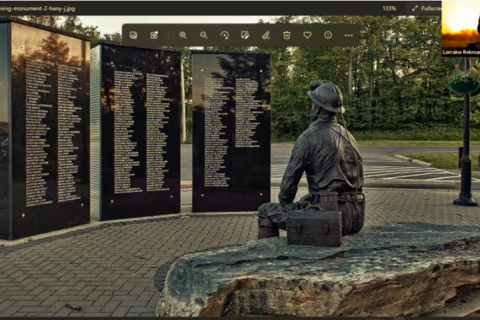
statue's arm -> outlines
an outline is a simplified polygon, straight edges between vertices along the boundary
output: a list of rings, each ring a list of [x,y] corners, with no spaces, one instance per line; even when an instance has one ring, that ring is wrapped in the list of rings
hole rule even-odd
[[[278,197],[281,204],[288,204],[293,202],[295,198],[298,189],[298,185],[302,176],[305,171],[309,159],[310,147],[309,142],[306,136],[302,134],[297,141],[292,151],[292,154],[285,172],[280,188],[280,192]]]

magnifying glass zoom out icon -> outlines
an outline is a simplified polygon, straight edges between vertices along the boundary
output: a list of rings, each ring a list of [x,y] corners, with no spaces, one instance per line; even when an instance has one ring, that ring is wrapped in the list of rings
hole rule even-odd
[[[203,30],[200,34],[201,37],[207,39],[208,39],[207,36],[206,32],[204,31]]]

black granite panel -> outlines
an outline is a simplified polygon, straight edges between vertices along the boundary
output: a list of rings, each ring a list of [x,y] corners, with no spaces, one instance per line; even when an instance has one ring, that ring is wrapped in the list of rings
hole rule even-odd
[[[98,219],[107,220],[176,213],[180,211],[180,52],[164,51],[115,45],[101,44],[91,50],[100,47],[101,75],[101,134],[100,151],[102,156],[101,163],[101,206]]]
[[[11,117],[12,121],[11,152],[12,162],[11,173],[12,185],[11,230],[8,238],[15,239],[84,224],[90,222],[89,197],[89,152],[88,148],[89,136],[89,76],[90,65],[89,42],[79,39],[13,22],[1,23],[10,26],[11,72]]]
[[[193,84],[192,88],[193,98],[193,199],[192,212],[243,211],[256,211],[259,205],[270,201],[270,54],[218,53],[204,53],[192,52]]]

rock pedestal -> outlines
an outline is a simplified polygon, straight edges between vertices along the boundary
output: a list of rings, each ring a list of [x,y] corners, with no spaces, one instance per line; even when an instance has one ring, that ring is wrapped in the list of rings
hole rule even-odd
[[[157,310],[157,316],[229,316],[252,315],[287,316],[374,316],[379,317],[420,316],[442,308],[446,301],[454,297],[458,287],[480,284],[480,228],[442,226],[419,223],[402,223],[381,227],[366,228],[357,235],[344,237],[342,248],[330,248],[287,245],[286,238],[273,238],[251,241],[246,244],[187,254],[174,263],[169,271]]]

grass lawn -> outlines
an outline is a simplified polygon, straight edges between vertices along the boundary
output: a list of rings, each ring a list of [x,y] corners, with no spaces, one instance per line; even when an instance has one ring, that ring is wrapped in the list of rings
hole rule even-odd
[[[436,126],[438,127],[420,129],[416,128],[390,131],[380,131],[376,130],[362,131],[351,131],[357,142],[361,146],[439,146],[451,146],[458,147],[463,145],[462,140],[463,129],[460,127]],[[271,143],[277,145],[293,145],[298,137],[282,137],[276,136],[274,129],[271,133]],[[471,146],[480,146],[480,128],[472,127],[470,131]],[[187,132],[187,143],[191,143],[191,132]]]
[[[443,147],[458,147],[463,146],[463,141],[427,141],[419,140],[421,141],[415,140],[367,140],[359,141],[357,140],[358,145],[363,146],[427,146],[436,147],[434,146]],[[472,146],[480,146],[480,141],[471,141],[470,144]]]
[[[390,146],[394,147],[401,146],[410,146],[414,147],[417,146],[438,147],[459,147],[463,145],[463,141],[428,141],[420,140],[422,141],[410,140],[365,140],[357,141],[358,146]],[[272,145],[293,145],[296,141],[278,141],[272,140]],[[471,141],[470,144],[472,146],[480,146],[480,141]]]
[[[458,153],[414,153],[412,154],[402,154],[405,156],[415,159],[427,162],[432,163],[434,167],[442,169],[458,169]],[[479,154],[477,153],[470,154],[472,165],[472,170],[478,171],[480,169],[478,165],[478,160]]]
[[[442,147],[459,147],[463,145],[463,141],[430,141],[400,140],[366,140],[362,141],[357,141],[358,146],[390,146],[394,147],[401,146],[413,146]],[[272,140],[272,145],[293,145],[296,141],[284,141]],[[470,144],[472,146],[480,146],[480,141],[471,141]],[[191,144],[188,138],[185,144]]]
[[[352,132],[359,146],[428,146],[449,147],[447,146],[459,147],[463,145],[462,140],[462,128],[441,127],[428,129],[397,130],[395,131],[375,131],[375,130],[363,132],[359,131]],[[471,146],[480,146],[480,129],[473,127],[470,131]],[[290,145],[294,143],[296,139],[286,138],[281,138],[275,137],[272,131],[272,144],[283,145]]]
[[[383,131],[370,130],[365,132],[359,131],[352,132],[357,141],[364,141],[371,140],[375,141],[382,140],[417,141],[461,141],[463,132],[462,128],[455,128],[443,126],[439,126],[439,127],[427,129],[413,129],[405,130]],[[470,133],[470,139],[473,141],[480,141],[480,130],[477,128],[471,128]]]

